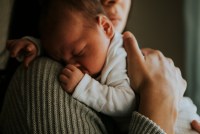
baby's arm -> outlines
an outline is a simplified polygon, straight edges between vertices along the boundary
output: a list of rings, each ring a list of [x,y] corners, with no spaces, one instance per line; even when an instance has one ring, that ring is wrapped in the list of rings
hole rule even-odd
[[[102,84],[87,74],[84,75],[78,68],[74,66],[69,64],[62,70],[59,78],[61,83],[62,88],[67,92],[72,94],[74,98],[75,98],[96,110],[96,111],[101,112],[108,115],[117,116],[121,116],[129,114],[132,112],[134,104],[133,105],[135,96],[131,88],[130,87],[127,79],[115,81],[112,82],[112,84],[106,85]]]
[[[11,57],[16,58],[20,61],[23,61],[25,66],[26,66],[27,68],[31,61],[32,61],[39,55],[40,55],[41,48],[40,46],[40,42],[39,40],[32,37],[27,36],[20,39],[14,40],[8,40],[7,43],[7,48],[10,52]]]
[[[108,115],[115,116],[123,116],[131,114],[132,111],[135,104],[135,95],[131,88],[129,87],[128,82],[124,81],[117,81],[111,85],[105,85],[94,79],[90,76],[86,74],[85,74],[83,78],[77,86],[73,94],[72,95],[73,97],[91,107],[97,111]]]
[[[73,94],[73,97],[91,107],[97,111],[101,112],[108,115],[115,116],[125,116],[129,114],[132,112],[136,102],[135,101],[135,95],[129,84],[129,79],[127,75],[126,64],[126,54],[123,48],[119,47],[118,49],[112,48],[113,47],[117,45],[118,44],[114,44],[110,49],[108,53],[108,57],[105,66],[104,64],[104,68],[101,73],[101,77],[98,81],[94,79],[90,76],[86,74],[85,74],[83,78],[77,86]]]
[[[108,115],[115,116],[122,116],[130,114],[133,110],[134,105],[135,101],[135,95],[131,88],[130,87],[129,82],[126,76],[119,77],[115,75],[117,79],[110,81],[108,85],[102,84],[87,74],[84,75],[78,68],[74,66],[69,64],[62,70],[60,75],[59,77],[61,84],[62,88],[67,92],[72,94],[73,97],[89,106],[99,112],[101,112]],[[108,76],[115,76],[112,73]],[[117,74],[121,74],[119,70],[118,72]],[[119,67],[118,65],[119,69],[120,70],[124,71]]]
[[[135,95],[129,84],[129,79],[127,75],[126,64],[126,53],[123,47],[122,46],[122,39],[121,43],[115,44],[110,45],[107,57],[106,62],[100,76],[101,78],[97,81],[87,74],[85,74],[78,84],[79,85],[74,86],[75,88],[76,89],[71,92],[73,97],[89,106],[99,112],[101,112],[108,115],[115,116],[125,116],[129,114],[132,112],[135,105]],[[120,39],[120,38],[121,37],[117,38],[115,39]],[[71,89],[70,87],[69,90]]]

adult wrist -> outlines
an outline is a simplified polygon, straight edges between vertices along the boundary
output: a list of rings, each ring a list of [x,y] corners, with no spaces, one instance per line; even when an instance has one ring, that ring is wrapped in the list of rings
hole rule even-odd
[[[166,132],[161,128],[160,127],[160,126],[153,121],[147,117],[143,115],[142,114],[135,111],[132,114],[132,120],[130,124],[130,129],[128,130],[131,130],[130,133],[134,133],[132,132],[139,134],[143,133],[144,134],[148,133],[155,134],[166,134]]]
[[[143,95],[140,95],[140,102],[138,112],[142,114],[150,119],[160,126],[160,127],[168,133],[172,134],[174,133],[174,129],[177,116],[177,106],[173,98],[169,98],[172,96],[166,97],[168,98],[163,98],[160,96],[155,96],[149,97],[144,95],[148,95],[148,93],[147,93]],[[161,98],[158,98],[159,97]]]

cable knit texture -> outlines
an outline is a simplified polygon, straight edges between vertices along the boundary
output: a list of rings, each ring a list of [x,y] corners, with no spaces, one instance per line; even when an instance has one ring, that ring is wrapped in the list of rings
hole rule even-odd
[[[13,133],[28,134],[32,133],[37,134],[104,134],[108,133],[107,129],[101,119],[95,111],[71,97],[72,96],[63,91],[58,81],[58,75],[62,67],[61,65],[54,61],[50,59],[46,58],[40,58],[33,62],[30,66],[26,71],[23,66],[20,66],[12,79],[9,87],[7,91],[0,117],[0,130],[4,133],[8,134]],[[157,125],[145,117],[136,112],[133,112],[133,117],[131,121],[130,130],[131,134],[158,134],[165,133]]]

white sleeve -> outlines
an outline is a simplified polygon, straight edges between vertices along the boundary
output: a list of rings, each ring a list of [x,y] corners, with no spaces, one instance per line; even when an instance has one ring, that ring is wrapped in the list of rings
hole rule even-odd
[[[88,75],[86,74],[76,88],[74,94],[73,92],[73,97],[84,103],[99,112],[112,116],[125,116],[131,114],[131,113],[135,107],[135,95],[133,91],[130,86],[129,79],[127,75],[126,64],[126,53],[122,45],[122,40],[121,43],[115,43],[115,39],[113,43],[108,51],[107,59],[103,69],[101,73],[101,79],[98,81],[92,78]]]
[[[115,83],[116,87],[101,84],[96,80],[92,78],[89,75],[85,74],[85,75],[81,81],[76,88],[73,94],[73,97],[80,101],[84,103],[95,110],[102,113],[113,116],[122,116],[130,114],[133,111],[134,101],[135,96],[133,91],[129,87],[128,82],[124,81],[120,81]]]

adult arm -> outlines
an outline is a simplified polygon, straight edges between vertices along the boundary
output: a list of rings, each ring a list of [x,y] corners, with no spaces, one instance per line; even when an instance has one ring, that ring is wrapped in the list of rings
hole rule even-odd
[[[129,134],[166,134],[162,128],[153,121],[146,116],[145,116],[138,112],[134,111],[132,115],[132,119],[130,123],[129,130]]]
[[[55,134],[66,133],[72,133],[70,134],[78,133],[82,134],[95,133],[100,134],[98,133],[106,134],[107,132],[106,128],[96,112],[91,109],[85,105],[76,100],[64,91],[62,89],[58,80],[58,76],[62,67],[60,64],[48,58],[38,58],[32,63],[31,63],[28,69],[24,69],[22,65],[17,70],[12,79],[6,94],[3,107],[0,116],[0,131],[7,134],[18,133],[31,133],[44,134],[51,133]]]
[[[126,33],[125,36],[127,43],[125,44],[127,48],[129,68],[129,72],[131,72],[129,76],[131,77],[131,83],[134,88],[135,89],[139,89],[140,95],[141,96],[143,96],[140,103],[139,112],[140,110],[143,115],[145,115],[159,124],[164,124],[160,126],[164,128],[163,126],[167,127],[166,122],[169,122],[168,124],[168,128],[172,128],[174,127],[174,122],[172,118],[172,122],[171,124],[170,121],[166,120],[169,116],[170,112],[167,114],[164,112],[169,112],[167,111],[171,109],[171,110],[175,110],[172,115],[176,118],[177,111],[176,107],[178,107],[178,105],[179,101],[183,100],[182,95],[184,92],[186,88],[186,81],[182,78],[181,73],[179,69],[175,67],[172,60],[168,58],[165,58],[161,52],[150,49],[143,49],[142,51],[144,55],[144,59],[143,61],[143,56],[140,52],[135,39],[131,34],[132,33]],[[200,123],[196,120],[192,120],[191,125],[192,129],[199,133],[200,133]],[[146,87],[137,87],[138,81],[141,82],[142,76],[145,81],[147,81],[140,85],[142,86],[146,85]],[[155,64],[149,64],[152,65],[160,65],[157,63],[161,63],[160,66],[148,66],[148,63],[152,63],[151,62]],[[131,62],[136,62],[134,61],[139,61],[139,62],[136,67],[136,65]],[[162,97],[166,98],[167,97],[166,102],[163,102],[166,100],[160,100],[158,99],[162,99]],[[165,107],[164,107],[161,106],[167,106],[168,108],[169,109],[165,111]],[[152,69],[154,69],[154,73],[147,73],[152,71]],[[163,115],[169,115],[165,117],[166,119],[161,119],[164,117]],[[160,106],[156,103],[154,102],[160,102]],[[138,56],[134,56],[134,54],[137,54],[138,52]],[[156,62],[155,58],[158,57],[157,62]],[[176,90],[180,90],[180,92],[176,92]],[[153,107],[155,106],[153,105],[158,106],[157,108]],[[151,74],[151,77],[149,77],[149,74]],[[160,77],[160,74],[162,74],[162,77]],[[169,89],[166,93],[165,89],[166,90]],[[143,75],[142,75],[139,73],[143,73]],[[168,98],[170,96],[173,98]],[[167,105],[168,101],[170,103]],[[149,114],[150,111],[154,111],[150,113]],[[175,101],[170,101],[170,100],[174,100]],[[143,66],[147,66],[146,68]],[[135,75],[138,73],[139,75]],[[159,96],[159,98],[157,97],[155,96]],[[153,101],[151,101],[152,99],[153,97]],[[152,104],[150,103],[148,102],[152,102]],[[165,103],[165,105],[162,104]],[[134,79],[137,78],[139,79]],[[162,89],[164,90],[159,90]],[[148,91],[150,92],[145,92]],[[147,105],[150,104],[152,105]],[[196,119],[198,118],[193,118]]]
[[[128,72],[131,83],[132,88],[136,90],[140,97],[140,102],[138,112],[147,117],[157,124],[167,133],[173,134],[174,132],[175,123],[177,115],[177,109],[179,101],[183,96],[183,94],[186,88],[186,81],[182,77],[179,69],[175,67],[172,61],[164,56],[161,52],[150,49],[142,49],[142,54],[139,48],[137,42],[134,37],[129,31],[124,34],[124,45],[128,55],[127,59],[128,63]]]
[[[94,79],[90,76],[86,74],[77,86],[72,96],[78,100],[99,112],[103,113],[110,116],[124,116],[129,114],[130,115],[133,110],[135,96],[127,81],[115,81],[116,87],[112,85],[101,84],[100,82]]]
[[[62,66],[56,62],[50,59],[46,58],[39,58],[32,63],[27,70],[22,66],[18,68],[12,79],[6,94],[3,107],[0,116],[0,131],[7,134],[12,133],[38,133],[42,134],[49,133],[75,133],[86,134],[91,133],[104,134],[108,133],[105,126],[100,118],[97,113],[85,105],[79,102],[62,90],[57,78]],[[152,121],[138,113],[134,112],[133,115],[135,120],[131,122],[132,130],[133,134],[140,134],[141,130],[146,130],[142,132],[149,132],[149,134],[154,134],[157,130],[161,129],[154,123]],[[148,123],[153,124],[148,127],[141,125]],[[139,126],[137,125],[142,124]]]

